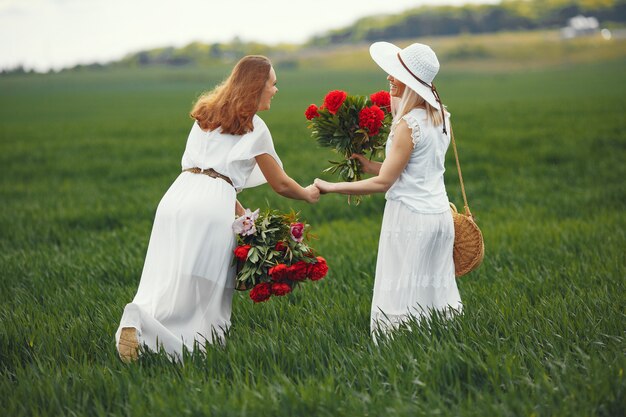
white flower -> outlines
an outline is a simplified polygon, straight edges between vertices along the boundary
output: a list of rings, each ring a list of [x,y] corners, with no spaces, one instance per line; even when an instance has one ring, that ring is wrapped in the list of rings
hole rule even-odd
[[[254,234],[256,231],[255,222],[259,215],[259,208],[253,212],[250,211],[250,209],[245,209],[245,213],[234,221],[232,228],[235,233],[243,236],[250,235]]]

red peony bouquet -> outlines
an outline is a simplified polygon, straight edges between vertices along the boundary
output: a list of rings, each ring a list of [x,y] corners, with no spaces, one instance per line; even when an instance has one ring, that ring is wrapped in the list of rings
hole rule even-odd
[[[312,136],[322,146],[331,148],[343,156],[344,161],[329,161],[332,165],[323,172],[338,173],[341,179],[345,181],[356,181],[362,179],[362,172],[357,161],[348,158],[354,153],[366,154],[370,159],[383,151],[392,119],[390,107],[390,94],[385,91],[380,91],[369,96],[348,95],[345,91],[336,90],[328,92],[320,108],[313,103],[305,110],[305,116],[308,121],[308,126],[312,131]]]
[[[253,212],[247,209],[244,215],[237,218],[233,224],[233,230],[237,235],[238,245],[234,251],[234,261],[237,265],[236,288],[240,290],[250,290],[250,298],[255,302],[263,302],[274,296],[282,296],[288,294],[300,283],[308,279],[314,282],[321,279],[328,273],[328,267],[324,258],[316,255],[314,250],[306,243],[310,234],[309,225],[298,220],[296,213],[284,214],[269,210],[259,215],[259,209]]]

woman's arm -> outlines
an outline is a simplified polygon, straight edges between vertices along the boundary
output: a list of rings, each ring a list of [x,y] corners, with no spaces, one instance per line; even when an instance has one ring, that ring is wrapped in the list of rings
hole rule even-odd
[[[245,214],[245,210],[241,203],[237,200],[236,201],[235,212],[236,216],[241,216]]]
[[[285,197],[300,200],[304,200],[310,203],[316,203],[319,199],[320,193],[318,189],[315,185],[310,185],[305,188],[301,187],[298,183],[288,176],[272,156],[268,154],[262,154],[255,157],[258,165],[267,181],[275,192]]]
[[[385,160],[382,164],[378,175],[369,179],[353,182],[330,183],[316,178],[314,183],[322,193],[336,193],[354,195],[361,195],[386,192],[396,181],[406,166],[410,158],[413,147],[410,129],[404,120],[397,125],[394,134],[394,139],[390,151]]]

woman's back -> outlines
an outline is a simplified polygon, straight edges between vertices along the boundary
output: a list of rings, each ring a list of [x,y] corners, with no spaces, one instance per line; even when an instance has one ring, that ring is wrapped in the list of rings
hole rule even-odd
[[[194,123],[188,137],[186,147],[181,163],[183,170],[195,167],[205,169],[213,168],[217,172],[230,178],[235,188],[239,189],[251,187],[264,183],[265,179],[255,161],[254,156],[260,153],[266,153],[271,155],[281,167],[283,165],[275,151],[271,135],[265,123],[259,116],[255,115],[253,119],[253,130],[243,135],[222,134],[221,129],[206,131],[201,129],[197,122]]]

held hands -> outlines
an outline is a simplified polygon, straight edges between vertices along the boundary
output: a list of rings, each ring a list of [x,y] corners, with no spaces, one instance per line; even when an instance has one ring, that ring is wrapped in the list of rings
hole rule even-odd
[[[306,201],[311,204],[317,203],[319,201],[320,195],[320,191],[316,185],[312,184],[305,188],[306,193],[307,191],[307,196]]]
[[[318,188],[320,193],[324,194],[332,192],[332,185],[334,184],[317,178],[314,181],[314,185]]]
[[[356,159],[361,166],[364,173],[378,175],[380,169],[381,163],[371,161],[363,155],[357,153],[353,153],[350,157],[350,159]],[[320,194],[335,193],[342,193],[342,186],[338,186],[339,183],[328,182],[318,178],[314,179],[314,185],[319,189]]]

